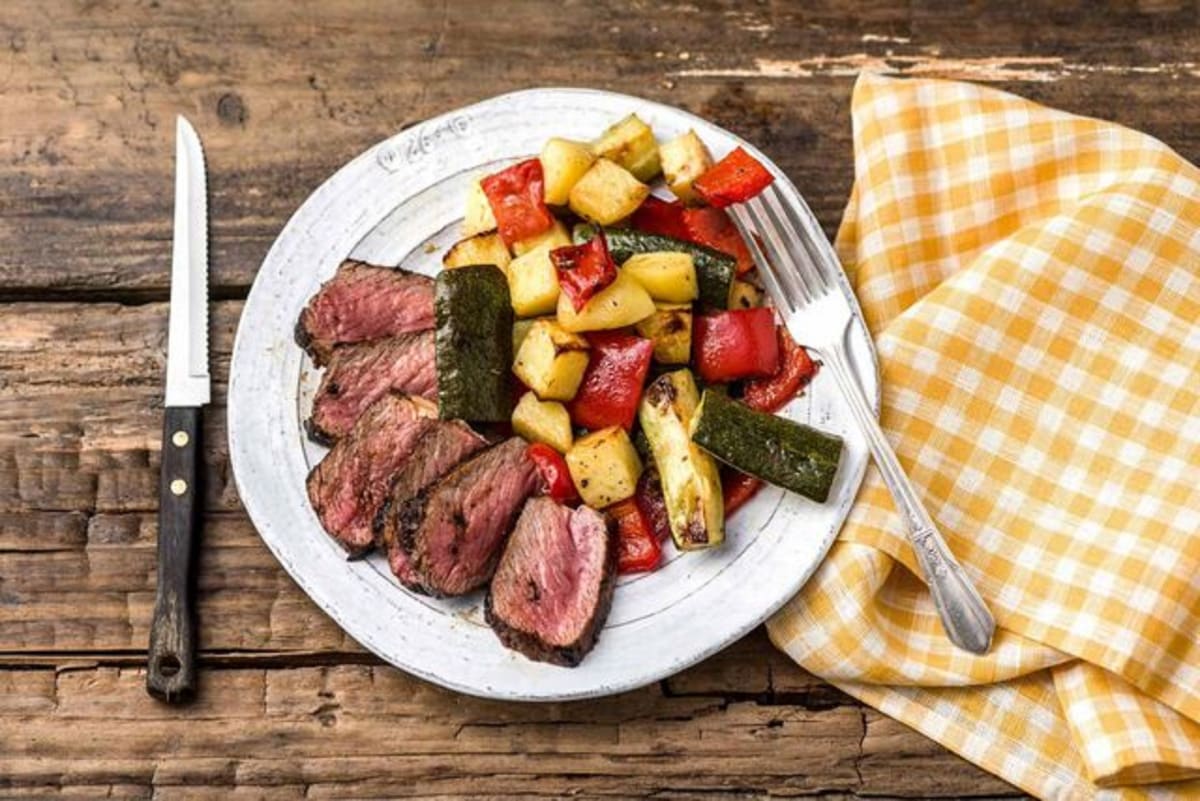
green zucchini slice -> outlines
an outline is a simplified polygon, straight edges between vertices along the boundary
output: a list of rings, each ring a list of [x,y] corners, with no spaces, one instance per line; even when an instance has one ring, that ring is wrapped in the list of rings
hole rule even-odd
[[[510,384],[511,379],[513,314],[507,281],[502,271],[494,265],[460,267],[439,272],[435,285],[435,338],[439,417],[446,419],[461,419],[478,422],[507,422],[511,416],[513,399]]]
[[[821,503],[827,500],[838,467],[843,445],[842,439],[778,416],[754,410],[740,402],[706,388],[691,422],[691,439],[719,460],[741,471]]]

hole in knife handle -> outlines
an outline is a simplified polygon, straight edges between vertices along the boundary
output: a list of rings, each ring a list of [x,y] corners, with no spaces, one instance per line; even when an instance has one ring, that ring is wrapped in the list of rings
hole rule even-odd
[[[159,674],[168,678],[175,676],[180,670],[182,666],[180,660],[174,655],[165,655],[160,657],[157,665]]]

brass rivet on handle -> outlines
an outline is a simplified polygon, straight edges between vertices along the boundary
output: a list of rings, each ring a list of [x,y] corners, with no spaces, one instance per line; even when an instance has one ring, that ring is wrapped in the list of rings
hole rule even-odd
[[[175,431],[171,440],[174,445],[181,448],[186,446],[190,440],[188,434],[184,431]]]
[[[170,489],[173,494],[179,496],[183,495],[187,490],[187,482],[181,479],[174,479],[170,485]]]

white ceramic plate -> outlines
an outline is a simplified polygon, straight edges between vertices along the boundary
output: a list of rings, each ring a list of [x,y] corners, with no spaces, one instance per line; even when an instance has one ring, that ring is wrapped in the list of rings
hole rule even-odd
[[[655,573],[622,577],[598,645],[579,667],[568,669],[536,663],[502,646],[483,620],[481,595],[445,602],[409,593],[394,580],[380,555],[351,562],[323,531],[305,495],[305,476],[325,451],[307,441],[301,428],[320,374],[293,341],[294,322],[308,299],[346,257],[433,274],[439,268],[442,249],[455,239],[470,177],[539,152],[546,137],[559,136],[587,140],[627,113],[636,112],[665,140],[694,127],[717,158],[740,144],[770,167],[789,191],[795,189],[761,153],[732,134],[678,109],[619,94],[575,89],[539,89],[504,95],[430,120],[374,146],[346,165],[307,199],[276,240],[257,275],[239,325],[231,369],[228,409],[231,458],[241,499],[266,544],[307,594],[358,642],[397,667],[435,683],[473,695],[516,700],[558,700],[614,694],[667,677],[726,646],[763,621],[801,587],[831,546],[861,480],[868,457],[863,440],[854,433],[829,378],[822,376],[784,412],[788,416],[846,436],[846,448],[829,502],[819,505],[770,487],[730,519],[723,548],[684,555],[668,548],[663,564]],[[850,343],[867,396],[877,396],[877,369],[867,330],[860,322],[851,332]]]

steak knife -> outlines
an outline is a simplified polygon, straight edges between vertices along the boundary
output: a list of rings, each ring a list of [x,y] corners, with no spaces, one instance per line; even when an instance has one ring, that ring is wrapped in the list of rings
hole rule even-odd
[[[195,655],[195,619],[192,605],[191,564],[200,527],[201,480],[201,408],[210,402],[210,381],[208,361],[207,256],[207,210],[205,164],[200,139],[189,122],[179,115],[176,128],[176,157],[174,231],[170,292],[164,424],[161,464],[156,600],[149,642],[147,689],[150,694],[171,704],[186,701],[194,696],[196,680]]]

